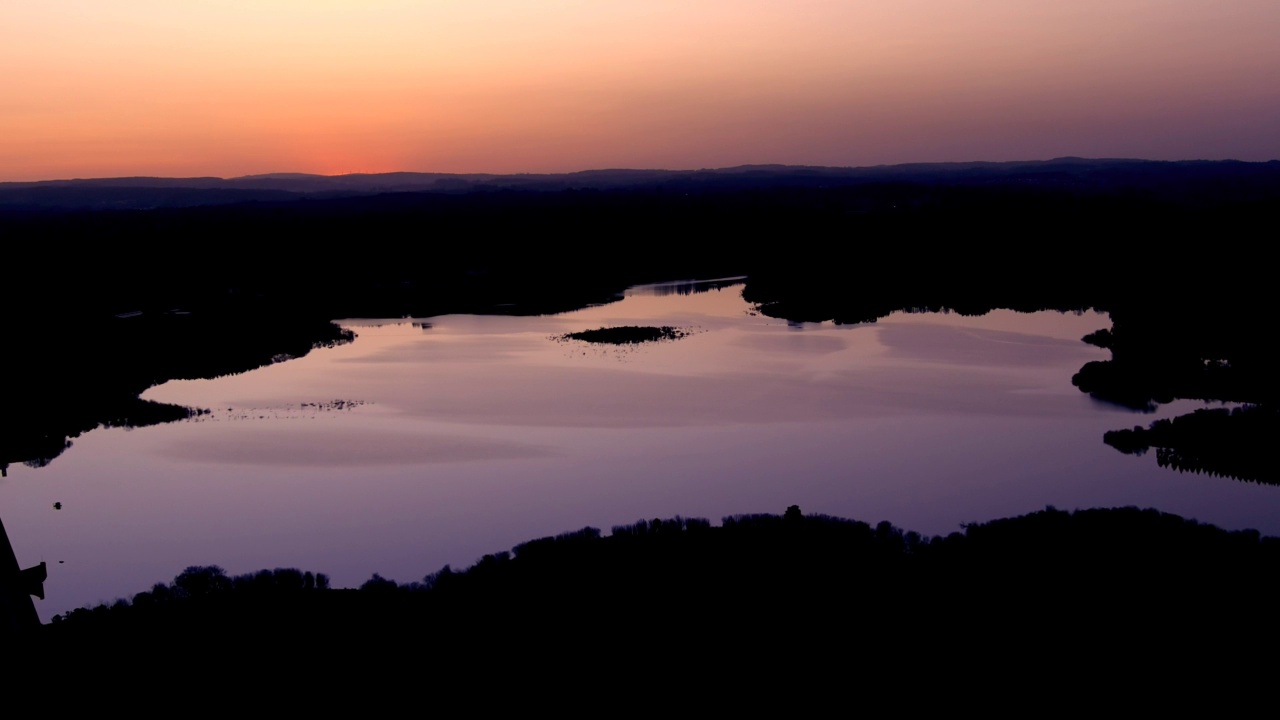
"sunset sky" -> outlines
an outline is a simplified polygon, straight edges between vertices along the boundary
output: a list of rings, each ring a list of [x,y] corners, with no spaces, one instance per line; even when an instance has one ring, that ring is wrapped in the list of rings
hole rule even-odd
[[[1267,160],[1280,158],[1280,3],[1276,0],[893,0],[470,0],[0,0],[0,181],[140,175],[227,177],[266,172],[558,172],[611,167],[680,169],[770,163],[846,166],[938,161],[1044,159],[1060,156]]]

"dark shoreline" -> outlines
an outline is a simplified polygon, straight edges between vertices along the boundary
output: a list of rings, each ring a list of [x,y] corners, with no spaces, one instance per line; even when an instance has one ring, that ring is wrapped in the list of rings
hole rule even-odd
[[[912,669],[918,680],[972,679],[986,670],[937,662],[962,649],[981,649],[995,663],[1032,663],[1038,672],[1070,671],[1082,651],[1104,666],[1114,652],[1133,662],[1214,670],[1214,657],[1237,657],[1278,636],[1276,615],[1268,602],[1280,562],[1280,540],[1250,531],[1231,532],[1150,509],[1126,508],[1044,512],[968,525],[946,537],[927,537],[892,526],[803,513],[794,506],[781,515],[734,516],[713,527],[705,519],[656,519],[613,528],[608,536],[593,528],[531,541],[485,557],[466,570],[444,569],[403,585],[375,575],[358,590],[329,590],[322,574],[280,568],[232,578],[215,567],[195,567],[128,600],[73,612],[27,636],[20,644],[33,658],[74,658],[83,667],[124,656],[137,673],[228,672],[224,662],[256,662],[292,648],[328,646],[329,653],[290,655],[289,666],[367,679],[383,671],[428,670],[452,678],[456,672],[515,672],[544,683],[574,672],[647,678],[669,650],[704,666],[736,666],[747,661],[780,678],[830,663],[888,673],[894,664],[931,661]],[[172,667],[165,651],[208,640],[232,654],[184,658],[179,668]],[[856,652],[856,657],[830,658],[831,647]],[[404,648],[423,650],[407,662]]]

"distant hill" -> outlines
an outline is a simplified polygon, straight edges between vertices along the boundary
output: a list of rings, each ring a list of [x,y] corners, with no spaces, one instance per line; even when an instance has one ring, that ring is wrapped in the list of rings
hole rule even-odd
[[[648,189],[662,188],[679,191],[793,187],[842,187],[889,183],[940,185],[1004,185],[1112,192],[1122,190],[1193,197],[1192,190],[1208,183],[1234,185],[1253,192],[1262,187],[1280,193],[1280,161],[1253,163],[1234,161],[1151,161],[1136,159],[1090,159],[1067,157],[1041,161],[928,163],[858,167],[755,165],[700,170],[602,169],[560,174],[459,174],[403,172],[327,176],[301,173],[274,173],[223,179],[214,177],[180,178],[137,177],[60,180],[0,183],[0,210],[135,209],[190,207],[254,202],[362,196],[390,193],[459,193],[502,190],[542,191]]]

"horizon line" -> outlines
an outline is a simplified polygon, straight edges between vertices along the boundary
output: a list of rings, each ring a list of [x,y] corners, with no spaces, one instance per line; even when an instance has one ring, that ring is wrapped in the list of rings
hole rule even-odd
[[[1264,164],[1280,162],[1280,159],[1250,161],[1233,158],[1187,158],[1175,160],[1160,160],[1137,157],[1088,157],[1067,155],[1044,159],[940,161],[924,161],[862,165],[828,165],[769,163],[746,163],[738,165],[678,169],[655,167],[605,167],[553,172],[524,171],[510,172],[447,172],[424,170],[398,170],[375,172],[354,171],[329,174],[308,172],[280,171],[229,176],[207,175],[174,176],[158,175],[114,175],[83,177],[57,177],[34,180],[0,180],[0,185],[28,185],[48,183],[65,183],[119,180],[209,180],[224,181],[302,178],[330,179],[400,175],[420,175],[450,177],[547,177],[616,172],[679,173],[719,172],[749,169],[801,169],[835,171],[851,171],[928,166],[989,165],[1010,165],[1064,162],[1133,162],[1170,164],[1189,163],[1219,163]]]

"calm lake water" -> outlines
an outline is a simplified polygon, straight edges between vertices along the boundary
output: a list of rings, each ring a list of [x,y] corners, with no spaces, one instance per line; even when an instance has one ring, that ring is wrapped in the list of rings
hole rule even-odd
[[[194,421],[137,429],[93,430],[46,468],[14,467],[0,485],[0,510],[21,565],[49,562],[48,599],[36,603],[42,617],[140,592],[192,565],[217,564],[234,574],[281,566],[327,572],[336,586],[357,586],[375,573],[407,583],[448,564],[459,567],[523,541],[591,525],[602,529],[653,517],[780,513],[788,506],[944,535],[962,524],[1041,510],[1130,505],[1152,507],[1220,525],[1280,534],[1280,489],[1161,469],[1151,457],[1126,456],[1101,443],[1103,432],[1190,411],[1197,404],[1179,403],[1147,416],[1092,401],[1069,383],[1082,364],[1109,356],[1079,339],[1110,324],[1105,315],[995,312],[981,317],[901,313],[869,325],[792,324],[758,315],[741,297],[741,285],[721,283],[634,287],[618,302],[552,317],[453,316],[416,320],[347,320],[340,323],[359,334],[355,342],[233,377],[168,383],[146,392],[144,398],[211,409]],[[620,325],[669,325],[689,331],[684,338],[631,346],[598,345],[563,338],[564,333]]]

